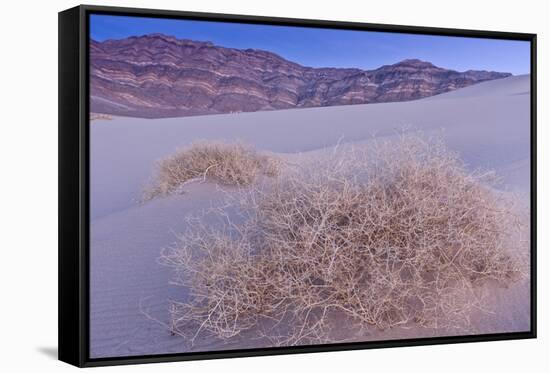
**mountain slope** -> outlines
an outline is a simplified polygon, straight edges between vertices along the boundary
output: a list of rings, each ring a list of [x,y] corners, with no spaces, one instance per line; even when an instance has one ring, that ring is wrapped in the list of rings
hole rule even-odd
[[[350,68],[310,68],[287,60],[273,53],[255,49],[242,50],[216,46],[212,43],[180,39],[160,34],[151,34],[142,36],[101,42],[90,41],[90,54],[91,112],[140,117],[171,117],[293,108],[404,101],[431,96],[471,85],[483,81],[506,77],[512,74],[472,70],[461,72],[440,68],[428,62],[412,59],[370,70]]]

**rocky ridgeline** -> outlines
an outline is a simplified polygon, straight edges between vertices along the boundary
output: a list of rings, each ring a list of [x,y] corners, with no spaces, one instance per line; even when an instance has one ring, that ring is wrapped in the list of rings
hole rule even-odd
[[[408,59],[392,65],[386,65],[374,70],[364,70],[353,68],[313,68],[300,65],[268,51],[253,49],[236,49],[217,46],[211,43],[179,39],[161,34],[152,34],[143,36],[101,42],[91,41],[90,52],[91,111],[95,113],[155,118],[295,108],[405,101],[418,99],[450,91],[484,81],[506,77],[512,75],[508,73],[469,70],[464,73],[437,67],[430,63],[414,59]]]

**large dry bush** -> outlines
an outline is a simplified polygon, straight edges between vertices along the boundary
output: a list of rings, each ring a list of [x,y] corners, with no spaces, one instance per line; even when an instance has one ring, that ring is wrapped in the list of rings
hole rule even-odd
[[[183,185],[193,180],[211,180],[218,183],[228,185],[245,186],[250,184],[256,179],[258,175],[275,176],[278,172],[279,163],[274,157],[259,153],[251,147],[238,143],[230,143],[202,141],[196,142],[168,157],[160,160],[156,166],[153,184],[144,191],[144,199],[150,199],[159,196],[168,195],[175,192]]]
[[[341,150],[318,164],[308,164],[288,170],[268,184],[254,187],[249,193],[234,200],[249,216],[244,223],[232,224],[229,214],[225,216],[226,226],[215,229],[198,220],[176,247],[163,251],[162,262],[176,268],[176,283],[191,289],[187,302],[173,302],[171,309],[174,332],[194,339],[203,333],[225,339],[246,331],[270,339],[276,346],[333,341],[335,333],[344,319],[358,330],[373,326],[382,329],[415,323],[429,328],[468,327],[471,308],[480,308],[480,290],[488,280],[506,284],[521,276],[521,263],[514,253],[521,250],[520,219],[511,200],[488,185],[489,175],[468,173],[458,157],[438,142],[415,137],[403,137],[398,142],[373,144],[367,149]]]

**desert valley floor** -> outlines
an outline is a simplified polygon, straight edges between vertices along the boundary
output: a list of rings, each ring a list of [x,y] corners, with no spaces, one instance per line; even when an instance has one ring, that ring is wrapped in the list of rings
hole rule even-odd
[[[451,149],[457,151],[469,169],[493,169],[503,178],[502,189],[519,195],[525,205],[529,202],[530,158],[530,75],[523,75],[486,82],[428,98],[409,102],[343,106],[161,119],[146,119],[115,117],[111,120],[94,120],[90,125],[90,186],[91,190],[90,265],[90,352],[92,358],[182,352],[186,351],[180,337],[171,336],[162,324],[151,319],[168,322],[168,300],[185,297],[180,287],[169,286],[171,270],[158,264],[157,259],[161,248],[172,244],[185,225],[185,216],[199,212],[222,198],[214,184],[189,184],[185,194],[139,203],[141,192],[150,179],[156,160],[171,154],[178,148],[200,139],[210,140],[240,141],[287,158],[312,156],[323,149],[341,143],[358,143],[381,137],[390,138],[404,128],[430,134],[440,134]],[[477,333],[524,331],[529,329],[529,282],[525,280],[510,287],[493,289],[489,300],[494,313],[471,315]],[[453,333],[417,328],[397,328],[383,332],[373,331],[361,340],[374,340],[438,335]],[[252,347],[258,347],[257,341],[249,341],[234,345],[204,340],[194,350],[207,350]]]

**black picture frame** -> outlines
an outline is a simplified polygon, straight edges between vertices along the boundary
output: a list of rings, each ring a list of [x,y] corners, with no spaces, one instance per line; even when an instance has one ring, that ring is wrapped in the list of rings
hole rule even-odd
[[[59,13],[59,225],[59,335],[59,360],[81,367],[161,362],[271,355],[424,345],[536,338],[536,187],[536,104],[537,100],[536,83],[536,34],[469,30],[317,20],[219,14],[81,5]],[[531,147],[530,151],[531,169],[530,203],[531,235],[531,327],[529,331],[523,332],[365,342],[292,347],[261,348],[255,349],[101,358],[89,358],[89,178],[89,63],[88,54],[89,32],[88,19],[90,14],[103,14],[216,21],[261,24],[376,31],[528,41],[531,46]]]

